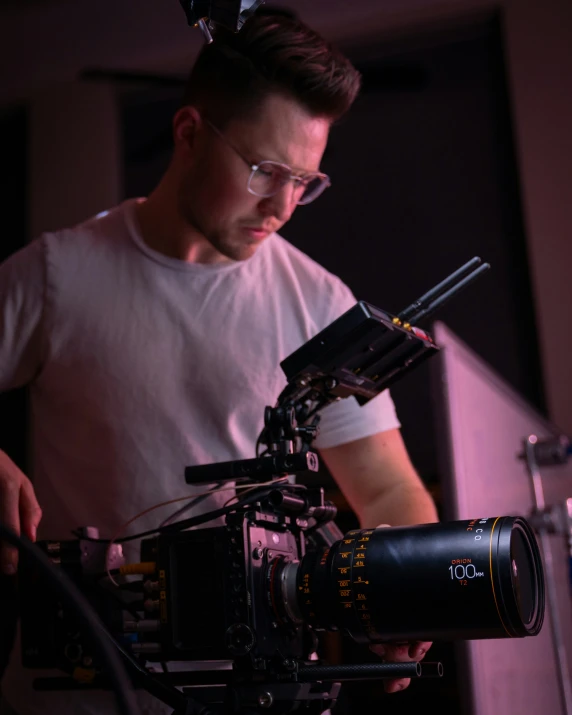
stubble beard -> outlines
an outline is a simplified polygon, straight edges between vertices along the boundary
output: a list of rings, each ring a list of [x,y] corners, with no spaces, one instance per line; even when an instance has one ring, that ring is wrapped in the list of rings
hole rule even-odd
[[[245,261],[254,255],[257,245],[247,242],[241,242],[239,236],[235,240],[229,232],[218,231],[207,234],[203,234],[205,237],[218,252],[234,261]]]
[[[234,261],[245,261],[254,255],[257,245],[246,240],[241,241],[239,236],[233,239],[232,233],[227,230],[222,230],[208,229],[197,217],[188,201],[185,197],[188,196],[185,185],[183,185],[179,194],[179,198],[178,202],[180,215],[189,228],[198,233],[220,254]]]

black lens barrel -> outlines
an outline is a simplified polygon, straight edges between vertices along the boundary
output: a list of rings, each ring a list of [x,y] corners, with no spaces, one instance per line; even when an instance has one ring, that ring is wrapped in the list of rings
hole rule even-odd
[[[297,573],[298,605],[304,619],[317,627],[346,630],[357,642],[373,642],[387,640],[448,640],[517,637],[536,635],[542,626],[544,611],[544,581],[540,554],[533,532],[525,519],[519,517],[504,516],[408,527],[399,527],[352,531],[328,550],[308,553],[302,560]]]

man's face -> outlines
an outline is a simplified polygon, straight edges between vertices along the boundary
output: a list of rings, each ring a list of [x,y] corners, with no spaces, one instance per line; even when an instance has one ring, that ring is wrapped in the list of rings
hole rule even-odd
[[[290,218],[296,206],[293,182],[289,182],[274,196],[262,198],[252,195],[247,188],[251,171],[245,160],[231,147],[235,147],[252,164],[270,160],[290,165],[293,174],[300,175],[318,171],[327,142],[330,124],[327,119],[313,117],[295,101],[279,95],[269,95],[259,110],[250,117],[229,121],[223,131],[225,142],[204,120],[200,121],[189,150],[184,153],[178,199],[179,211],[185,222],[211,244],[221,256],[235,260],[245,260],[252,256],[256,249],[269,234],[280,229]]]

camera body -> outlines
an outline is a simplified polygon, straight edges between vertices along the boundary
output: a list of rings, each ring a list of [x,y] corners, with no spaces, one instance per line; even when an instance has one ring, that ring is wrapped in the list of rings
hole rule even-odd
[[[279,574],[290,564],[297,564],[305,553],[306,541],[302,527],[306,519],[257,503],[248,509],[229,514],[225,526],[165,534],[142,543],[142,559],[157,562],[160,611],[159,645],[162,660],[199,661],[232,659],[241,661],[243,667],[261,671],[278,671],[291,666],[291,661],[306,658],[311,641],[309,628],[287,617],[288,595],[283,593]]]
[[[83,591],[116,641],[136,655],[152,662],[184,661],[188,662],[231,661],[247,680],[256,673],[267,678],[282,673],[290,673],[315,650],[317,640],[313,630],[302,618],[297,607],[297,568],[308,547],[342,536],[333,522],[326,525],[330,537],[318,535],[313,513],[335,515],[335,507],[326,505],[322,488],[304,490],[303,498],[297,496],[295,487],[267,491],[267,498],[229,513],[223,526],[167,532],[141,541],[141,561],[154,567],[142,578],[130,581],[130,592],[113,593],[101,583],[107,547],[92,540],[46,541],[37,544]],[[36,597],[38,578],[33,565],[25,563],[21,571],[23,665],[34,668],[57,668],[73,676],[93,680],[102,673],[102,668],[76,623],[76,618],[55,599],[45,598],[39,605]],[[129,614],[135,609],[140,611],[138,621]],[[119,566],[120,558],[115,545],[114,560]],[[306,536],[307,528],[314,529],[311,537]],[[288,579],[284,578],[289,569],[293,572]]]

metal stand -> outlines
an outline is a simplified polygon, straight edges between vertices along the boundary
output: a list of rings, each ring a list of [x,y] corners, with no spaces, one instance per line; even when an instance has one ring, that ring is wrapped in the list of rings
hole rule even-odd
[[[544,440],[539,440],[536,435],[529,435],[524,441],[524,452],[521,456],[526,462],[532,485],[534,504],[534,509],[529,518],[531,524],[538,533],[545,566],[546,587],[548,602],[550,608],[552,640],[557,666],[558,683],[564,715],[572,714],[572,686],[569,673],[568,657],[562,633],[562,625],[557,603],[557,587],[549,537],[550,532],[565,535],[572,555],[572,498],[556,505],[546,506],[540,466],[549,466],[565,463],[568,457],[569,443],[566,437]]]

